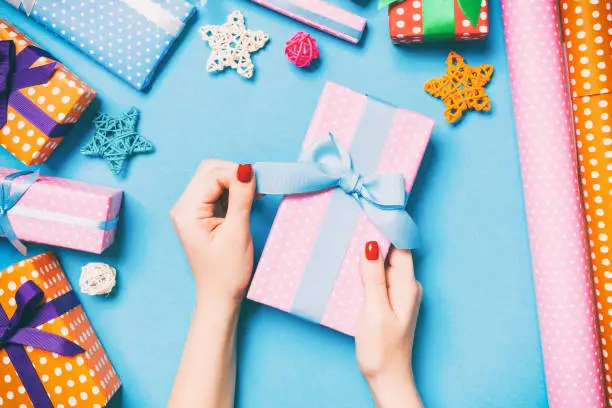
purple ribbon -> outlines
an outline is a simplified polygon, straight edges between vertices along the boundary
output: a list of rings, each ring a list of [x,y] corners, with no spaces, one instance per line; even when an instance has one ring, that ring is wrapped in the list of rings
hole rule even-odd
[[[54,59],[49,53],[35,46],[27,46],[17,55],[13,40],[0,41],[0,129],[6,125],[9,105],[23,116],[39,130],[51,138],[65,136],[75,124],[59,124],[18,90],[47,83],[50,79],[58,64],[54,62],[33,68],[30,67],[41,57]]]
[[[10,320],[0,304],[0,350],[5,349],[35,408],[53,408],[53,405],[34,367],[23,346],[29,346],[66,356],[74,356],[86,351],[78,345],[60,336],[36,329],[36,327],[60,316],[79,305],[78,299],[72,290],[46,303],[43,303],[44,293],[33,281],[26,281],[17,291],[15,297],[17,308]]]

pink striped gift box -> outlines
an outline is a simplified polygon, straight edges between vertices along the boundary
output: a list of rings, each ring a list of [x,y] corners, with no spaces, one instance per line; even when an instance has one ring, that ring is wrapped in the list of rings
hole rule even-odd
[[[330,207],[338,205],[333,196],[334,190],[285,197],[280,206],[250,288],[248,298],[315,322],[352,336],[364,301],[359,266],[365,242],[377,239],[384,255],[389,251],[390,243],[360,211],[354,212],[355,202],[348,196],[340,205],[347,205],[342,217],[330,217]],[[325,87],[304,141],[304,148],[325,134],[332,133],[337,141],[350,150],[358,173],[403,173],[407,192],[411,189],[434,125],[433,121],[412,111],[395,108],[378,100],[329,82]],[[330,252],[326,245],[321,245],[322,239],[343,246]],[[337,218],[348,218],[347,222],[337,222]],[[312,264],[323,265],[323,268],[312,268]]]
[[[15,205],[7,213],[10,225],[19,240],[75,249],[100,254],[113,243],[123,194],[121,190],[72,180],[47,176],[39,176],[36,182],[32,184]],[[7,177],[18,170],[0,167],[0,180],[5,188]],[[13,191],[27,178],[22,176],[11,182]],[[4,230],[1,235],[7,235]]]
[[[319,0],[250,0],[277,12],[294,19],[302,23],[352,43],[358,43],[362,37],[366,24],[366,20],[361,17],[329,3]]]

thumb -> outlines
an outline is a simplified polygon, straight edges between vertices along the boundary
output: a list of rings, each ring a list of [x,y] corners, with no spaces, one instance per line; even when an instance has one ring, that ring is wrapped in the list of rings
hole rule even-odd
[[[252,164],[240,164],[237,168],[236,178],[230,184],[229,189],[228,208],[226,218],[230,222],[249,227],[250,214],[253,200],[255,195],[255,184]]]
[[[363,285],[365,290],[365,302],[364,306],[366,310],[378,310],[390,308],[389,301],[384,261],[381,257],[378,243],[375,241],[368,241],[365,246],[364,257],[361,264]]]

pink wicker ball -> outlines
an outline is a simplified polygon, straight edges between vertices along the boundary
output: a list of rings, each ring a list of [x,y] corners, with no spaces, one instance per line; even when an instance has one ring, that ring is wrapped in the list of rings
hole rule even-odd
[[[313,60],[319,57],[319,50],[316,43],[316,40],[309,35],[301,31],[297,33],[286,42],[285,54],[290,62],[300,68],[309,66]]]

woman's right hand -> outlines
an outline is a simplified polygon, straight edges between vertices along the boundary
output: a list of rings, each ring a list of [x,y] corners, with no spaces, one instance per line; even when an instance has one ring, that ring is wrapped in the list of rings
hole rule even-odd
[[[388,257],[388,264],[386,268],[376,240],[366,244],[362,262],[362,278],[365,291],[364,307],[355,338],[358,364],[370,387],[376,405],[380,408],[410,408],[423,406],[414,382],[411,362],[415,328],[422,295],[422,287],[415,278],[412,256],[410,251],[392,248]]]
[[[239,164],[217,160],[205,160],[200,166],[180,198],[170,212],[170,217],[190,263],[196,284],[196,300],[216,310],[222,308],[237,311],[244,297],[253,269],[253,246],[249,223],[251,207],[255,194],[255,181],[252,166],[248,164]]]

